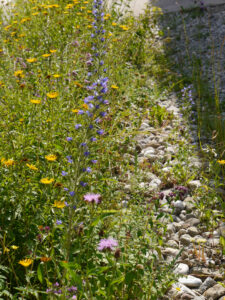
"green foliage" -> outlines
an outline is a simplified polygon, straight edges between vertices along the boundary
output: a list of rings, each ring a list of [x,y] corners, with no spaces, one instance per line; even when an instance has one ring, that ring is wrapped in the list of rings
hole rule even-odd
[[[90,175],[83,171],[89,161],[83,154],[82,144],[89,142],[91,137],[88,130],[89,120],[77,111],[88,109],[83,103],[83,99],[88,96],[87,81],[90,59],[93,26],[92,1],[73,1],[73,3],[58,0],[53,3],[20,0],[6,11],[1,11],[0,72],[0,166],[1,224],[0,233],[2,274],[0,278],[0,295],[5,299],[50,299],[72,297],[71,289],[77,287],[77,299],[158,299],[172,283],[174,276],[171,271],[175,264],[164,264],[159,247],[163,245],[162,235],[166,232],[165,226],[154,217],[155,207],[147,208],[141,195],[136,192],[132,196],[127,208],[123,208],[124,193],[121,189],[121,182],[132,167],[124,157],[141,124],[143,117],[152,106],[150,99],[153,92],[146,82],[147,73],[158,57],[149,47],[148,40],[153,35],[152,30],[157,19],[156,14],[152,19],[153,27],[148,27],[151,19],[147,13],[138,19],[121,15],[113,5],[110,12],[105,14],[106,46],[105,63],[108,67],[107,75],[111,87],[107,95],[110,105],[107,116],[103,117],[98,128],[102,128],[106,133],[90,146],[91,157],[99,161],[93,166]],[[163,108],[157,106],[150,117],[159,127],[172,117]],[[100,251],[98,247],[100,239],[112,237],[118,242],[118,247],[112,250]],[[84,202],[84,195],[89,192],[101,194],[101,204]],[[158,69],[153,72],[160,77],[164,71]],[[82,187],[79,183],[86,180],[89,187]],[[75,159],[71,164],[66,157],[70,155]],[[74,191],[75,195],[68,194],[64,188]],[[74,124],[81,124],[81,128],[77,131]],[[70,142],[66,141],[66,137],[74,137]],[[62,171],[67,171],[67,176],[62,175]],[[138,174],[137,162],[134,170]],[[94,81],[98,78],[94,73]]]

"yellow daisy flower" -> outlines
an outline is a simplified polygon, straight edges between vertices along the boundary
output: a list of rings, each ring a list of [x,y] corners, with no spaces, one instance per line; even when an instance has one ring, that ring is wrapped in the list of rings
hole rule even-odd
[[[52,99],[56,98],[59,94],[58,92],[49,92],[48,94],[47,92],[47,97],[51,98]]]
[[[55,78],[58,78],[62,76],[58,74],[53,74],[54,79]]]
[[[47,155],[45,156],[46,160],[51,161],[55,161],[57,158],[57,156],[52,154]]]
[[[218,163],[222,165],[224,165],[225,164],[225,160],[217,160]]]
[[[14,76],[17,77],[24,77],[23,70],[18,70],[14,72]]]
[[[14,250],[16,250],[20,247],[19,246],[13,245],[10,247]]]
[[[29,164],[27,163],[26,165],[29,169],[37,171],[39,169],[37,167],[31,164]]]
[[[64,202],[65,201],[54,201],[54,205],[53,206],[57,208],[64,208],[66,206]]]
[[[42,57],[46,58],[50,56],[52,54],[43,54]]]
[[[32,63],[37,61],[37,59],[35,58],[30,58],[26,60],[28,61],[26,62]]]
[[[78,113],[79,110],[77,109],[72,109],[73,114],[74,113]]]
[[[50,49],[50,53],[54,53],[58,51],[56,49],[52,49],[51,51]]]
[[[51,179],[47,178],[42,178],[40,181],[41,183],[46,184],[52,184],[50,183],[54,182],[54,180],[52,177]]]
[[[35,99],[31,99],[30,102],[34,104],[40,104],[41,102],[41,100]]]
[[[33,260],[31,259],[23,259],[25,260],[20,260],[18,263],[25,267],[27,267],[33,263]]]
[[[111,85],[111,88],[114,89],[118,89],[119,87],[115,85]]]

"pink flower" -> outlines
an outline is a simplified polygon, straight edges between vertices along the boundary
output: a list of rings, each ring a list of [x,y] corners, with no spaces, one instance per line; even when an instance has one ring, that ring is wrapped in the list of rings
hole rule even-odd
[[[101,239],[99,243],[98,248],[99,251],[108,250],[114,250],[114,247],[118,246],[118,242],[114,239],[110,237],[107,239]]]
[[[94,201],[97,205],[98,204],[101,202],[101,195],[99,194],[87,193],[89,194],[84,195],[84,199],[85,201],[94,203]]]

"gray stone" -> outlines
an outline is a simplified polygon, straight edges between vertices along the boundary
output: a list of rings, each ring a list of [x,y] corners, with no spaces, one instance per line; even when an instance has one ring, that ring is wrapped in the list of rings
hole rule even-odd
[[[173,202],[172,203],[173,207],[181,212],[185,207],[184,203],[180,200],[178,200]]]
[[[192,226],[188,228],[187,231],[188,234],[193,237],[197,235],[198,233],[198,229],[196,227]]]
[[[190,227],[195,226],[199,224],[200,224],[200,220],[196,218],[192,218],[188,219],[185,223],[186,225],[187,223]]]
[[[191,242],[191,236],[187,234],[183,234],[185,235],[180,236],[180,241],[183,245],[188,246]]]
[[[144,149],[143,149],[140,154],[140,155],[144,155],[142,156],[149,158],[153,155],[155,155],[156,152],[154,148],[152,147],[148,147]]]
[[[183,235],[187,233],[187,231],[185,229],[181,228],[178,233],[179,238],[182,234]]]
[[[159,178],[156,178],[152,180],[149,184],[149,189],[152,190],[158,189],[162,182],[161,181]]]
[[[178,247],[178,243],[174,240],[169,240],[167,243],[168,248],[169,247],[176,248]]]
[[[186,215],[182,213],[179,215],[179,216],[181,220],[185,221],[186,219]]]
[[[202,186],[200,180],[193,180],[189,182],[188,185],[189,187],[194,189],[198,188]]]
[[[216,286],[216,281],[210,277],[207,277],[205,281],[203,282],[199,288],[199,292],[202,294],[208,289],[214,286],[215,284]]]
[[[167,225],[167,233],[171,234],[175,232],[175,228],[173,224],[174,223],[171,223]]]
[[[216,247],[220,245],[220,239],[218,238],[209,238],[207,242],[208,245],[212,247]]]
[[[201,279],[198,278],[190,275],[186,276],[188,277],[183,277],[179,278],[179,282],[183,284],[188,287],[193,288],[198,288],[202,283]]]
[[[177,274],[187,275],[189,272],[189,266],[187,264],[181,263],[179,264],[177,264],[179,265],[175,268],[174,273]]]
[[[182,227],[184,223],[182,220],[181,222],[177,223],[179,222],[174,222],[173,224],[175,228],[176,231],[179,231]]]
[[[186,286],[181,283],[177,282],[178,283],[173,284],[168,294],[170,300],[174,299],[175,300],[184,300],[185,298],[182,299],[183,295],[185,296],[183,297],[187,297],[187,295],[192,296],[194,300],[204,300],[206,299],[202,296],[200,296],[196,295],[196,293]],[[191,299],[190,297],[189,299]]]
[[[206,290],[203,295],[206,299],[214,300],[219,298],[225,295],[225,289],[222,285],[218,284],[217,284],[212,287]]]
[[[170,247],[166,248],[161,252],[165,255],[168,256],[168,255],[171,256],[176,257],[179,253],[181,251],[177,250],[179,249],[169,248]]]

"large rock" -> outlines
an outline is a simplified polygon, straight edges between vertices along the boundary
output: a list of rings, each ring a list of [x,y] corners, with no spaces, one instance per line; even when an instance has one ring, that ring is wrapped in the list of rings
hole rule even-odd
[[[215,300],[216,300],[221,297],[225,295],[225,289],[222,285],[218,284],[217,284],[212,287],[206,290],[203,295],[206,299]]]
[[[210,277],[207,277],[207,278],[202,284],[199,289],[199,292],[202,294],[208,289],[214,286],[215,284],[216,286],[216,281]]]
[[[185,300],[189,299],[200,300],[205,300],[205,297],[201,296],[200,296],[193,291],[189,288],[182,284],[178,282],[178,283],[173,284],[168,294],[170,300],[174,299],[175,300]]]
[[[183,284],[188,287],[192,288],[196,288],[200,287],[200,286],[202,283],[201,279],[198,278],[190,275],[186,276],[188,277],[183,277],[179,278],[179,282]]]

